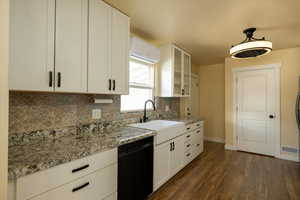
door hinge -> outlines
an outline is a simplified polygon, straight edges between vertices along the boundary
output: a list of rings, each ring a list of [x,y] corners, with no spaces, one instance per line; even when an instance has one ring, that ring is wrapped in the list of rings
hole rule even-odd
[[[236,106],[236,112],[238,112],[238,106]]]

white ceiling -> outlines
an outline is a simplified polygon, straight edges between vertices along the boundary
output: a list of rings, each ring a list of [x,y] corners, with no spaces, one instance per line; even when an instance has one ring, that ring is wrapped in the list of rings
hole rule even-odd
[[[193,63],[198,64],[212,64],[224,61],[225,57],[229,56],[228,52],[231,45],[241,42],[244,38],[242,30],[248,27],[258,27],[255,37],[260,37],[264,36],[273,42],[274,49],[279,49],[300,46],[300,0],[104,0],[121,10],[131,17],[131,29],[136,33],[156,42],[157,44],[174,43],[192,54]]]

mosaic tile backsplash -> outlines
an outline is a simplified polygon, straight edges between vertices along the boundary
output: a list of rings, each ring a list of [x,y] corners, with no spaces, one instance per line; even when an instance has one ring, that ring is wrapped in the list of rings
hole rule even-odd
[[[143,116],[143,112],[120,112],[120,95],[100,95],[78,94],[39,93],[29,92],[20,92],[10,91],[9,126],[9,130],[10,136],[17,134],[31,133],[32,134],[37,133],[40,131],[58,129],[63,129],[67,127],[83,127],[90,124],[96,124],[101,127],[120,126],[137,122]],[[157,109],[156,111],[149,112],[150,119],[167,119],[178,118],[180,114],[180,98],[160,98],[156,97],[155,101]],[[102,118],[99,120],[92,120],[92,110],[99,107],[102,111]],[[113,99],[113,104],[94,104],[93,102],[94,98],[109,99]],[[169,111],[165,112],[165,105],[169,105]]]

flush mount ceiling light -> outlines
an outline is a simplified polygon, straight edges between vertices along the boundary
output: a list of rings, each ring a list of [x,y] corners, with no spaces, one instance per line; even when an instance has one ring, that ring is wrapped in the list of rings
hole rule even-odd
[[[272,51],[272,42],[268,41],[266,41],[264,37],[260,39],[254,38],[253,35],[256,30],[256,28],[249,28],[242,31],[246,35],[246,39],[238,45],[234,46],[230,49],[230,54],[232,58],[239,59],[250,58],[265,55]]]

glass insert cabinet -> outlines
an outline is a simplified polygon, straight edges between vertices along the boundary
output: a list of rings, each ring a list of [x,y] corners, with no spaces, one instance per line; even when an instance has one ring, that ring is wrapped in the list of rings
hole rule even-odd
[[[191,55],[180,48],[172,44],[161,46],[161,57],[158,68],[158,88],[157,95],[163,97],[189,97],[191,88]]]

